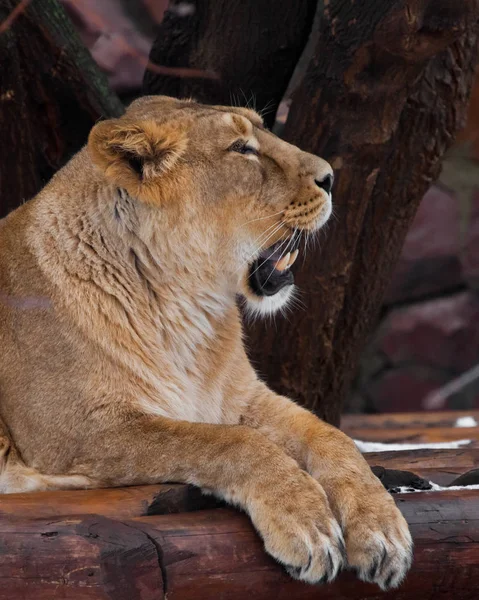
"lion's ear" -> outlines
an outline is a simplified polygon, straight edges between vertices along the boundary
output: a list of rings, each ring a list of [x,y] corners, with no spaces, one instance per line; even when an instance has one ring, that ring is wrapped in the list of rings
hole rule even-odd
[[[88,148],[93,161],[115,185],[126,189],[129,193],[141,197],[142,186],[149,187],[152,181],[172,170],[186,149],[187,140],[185,132],[175,123],[159,124],[152,120],[131,122],[125,119],[114,119],[100,122],[93,127],[88,140]]]

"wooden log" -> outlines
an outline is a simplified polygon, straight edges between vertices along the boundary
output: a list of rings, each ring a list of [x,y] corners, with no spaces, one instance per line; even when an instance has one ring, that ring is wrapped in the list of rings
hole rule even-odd
[[[206,496],[202,494],[199,488],[180,484],[163,484],[120,488],[89,490],[81,490],[9,494],[0,494],[0,520],[5,517],[25,517],[29,518],[58,517],[69,515],[94,514],[121,519],[157,514],[166,514],[198,510],[215,506],[219,503],[211,496]]]
[[[385,467],[395,469],[415,470],[416,469],[448,469],[452,472],[463,472],[475,468],[479,466],[479,448],[474,448],[466,447],[458,449],[428,449],[367,453],[363,455],[370,464],[379,462]]]
[[[479,411],[475,410],[468,411],[449,411],[427,412],[401,413],[387,413],[370,415],[356,414],[347,414],[342,416],[341,425],[343,429],[371,429],[375,428],[392,429],[426,427],[453,427],[459,418],[468,417],[472,417],[475,421],[479,423]]]
[[[93,516],[60,520],[20,520],[0,519],[0,600],[54,600],[58,598],[65,600],[163,600],[163,580],[155,545],[144,533],[120,522],[94,515]]]
[[[368,598],[378,600],[385,596],[375,586],[359,582],[352,573],[342,573],[335,583],[318,588],[294,581],[267,555],[247,516],[229,508],[188,513],[143,517],[120,521],[94,515],[56,520],[0,519],[0,600],[19,598],[41,600],[60,598],[71,600],[81,599],[152,600],[167,598],[171,600],[243,600],[248,597],[254,600],[306,600],[320,597],[329,600]],[[409,523],[415,542],[415,558],[411,572],[401,589],[387,593],[390,600],[407,600],[418,597],[450,598],[452,594],[459,600],[474,600],[478,597],[475,583],[479,577],[479,490],[456,492],[440,492],[399,495],[395,499]]]
[[[411,471],[417,475],[440,485],[447,486],[459,476],[473,469],[479,468],[479,448],[471,448],[467,447],[455,450],[435,450],[431,449],[408,451],[367,453],[363,455],[370,466],[382,466],[388,469],[397,469]]]
[[[168,600],[239,599],[304,599],[321,597],[330,600],[367,598],[371,600],[385,596],[377,587],[359,582],[351,573],[342,574],[336,583],[318,589],[289,579],[272,559],[265,554],[260,541],[246,517],[229,510],[215,510],[200,513],[135,519],[134,524],[148,533],[161,547]],[[389,592],[387,597],[396,600],[408,600],[421,597],[450,598],[452,593],[460,600],[477,599],[477,590],[474,583],[479,577],[479,491],[422,493],[397,496],[396,501],[409,522],[415,542],[415,559],[412,570],[405,584],[398,590]]]
[[[357,429],[353,428],[343,428],[346,434],[355,439],[373,442],[396,443],[427,443],[450,442],[461,440],[471,440],[470,447],[479,447],[479,427],[465,428],[446,427],[428,428],[380,429],[376,428],[370,429]]]

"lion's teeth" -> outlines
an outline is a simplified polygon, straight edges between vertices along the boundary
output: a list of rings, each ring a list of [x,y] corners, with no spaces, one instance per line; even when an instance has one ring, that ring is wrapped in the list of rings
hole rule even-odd
[[[279,271],[284,271],[289,265],[290,257],[291,255],[289,251],[282,259],[278,260],[275,264],[275,268]]]
[[[291,255],[288,266],[292,266],[296,260],[298,256],[299,252],[299,249],[296,249]]]

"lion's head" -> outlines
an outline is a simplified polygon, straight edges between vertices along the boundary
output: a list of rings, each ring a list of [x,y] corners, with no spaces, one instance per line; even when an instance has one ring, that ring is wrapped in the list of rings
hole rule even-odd
[[[331,213],[332,169],[327,162],[283,141],[264,128],[261,116],[249,109],[206,105],[159,96],[137,99],[121,118],[98,123],[91,132],[88,147],[95,165],[103,172],[109,183],[126,192],[131,198],[150,207],[149,227],[158,227],[159,234],[173,237],[178,263],[197,253],[197,259],[213,264],[236,292],[244,297],[252,311],[268,313],[282,307],[292,295],[294,278],[289,268],[296,258],[302,235],[316,231],[327,221]]]

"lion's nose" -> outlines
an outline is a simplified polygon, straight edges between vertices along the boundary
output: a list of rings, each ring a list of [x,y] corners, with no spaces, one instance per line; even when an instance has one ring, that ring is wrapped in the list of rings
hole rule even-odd
[[[315,183],[318,187],[322,189],[328,194],[330,194],[333,185],[334,177],[332,174],[328,174],[323,177],[324,178],[319,179],[315,179]]]

